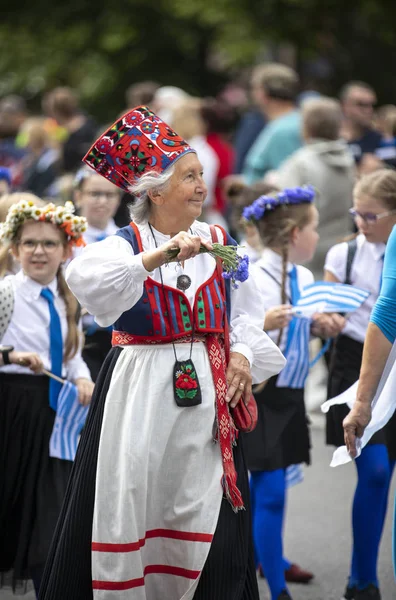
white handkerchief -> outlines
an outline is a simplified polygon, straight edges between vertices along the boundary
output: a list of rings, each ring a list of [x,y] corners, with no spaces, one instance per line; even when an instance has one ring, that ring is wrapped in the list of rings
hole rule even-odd
[[[373,435],[387,424],[396,409],[396,343],[394,343],[372,403],[372,418],[365,430],[362,438],[357,440],[357,457],[361,454],[362,449],[367,445]],[[353,385],[340,395],[324,403],[321,408],[324,413],[328,412],[329,408],[334,405],[346,403],[351,409],[355,400],[359,382],[358,380]],[[335,450],[330,466],[334,467],[351,461],[352,459],[347,450],[346,446],[341,446]]]

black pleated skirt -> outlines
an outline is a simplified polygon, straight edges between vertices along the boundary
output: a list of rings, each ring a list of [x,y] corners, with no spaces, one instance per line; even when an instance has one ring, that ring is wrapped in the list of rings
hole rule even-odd
[[[91,335],[86,335],[82,356],[88,367],[93,381],[96,382],[101,368],[107,355],[111,348],[111,340],[112,336],[111,332],[106,329],[99,328]]]
[[[71,462],[49,457],[49,442],[56,413],[49,407],[48,392],[48,378],[41,376],[0,373],[0,571],[3,584],[10,584],[15,589],[23,589],[23,582],[30,578],[31,571],[44,565],[61,508],[72,466]]]
[[[340,394],[345,391],[359,379],[363,350],[363,344],[345,335],[341,335],[334,342],[330,363],[328,389],[328,399],[332,398]],[[344,445],[344,433],[342,423],[349,412],[348,406],[344,404],[332,406],[326,416],[326,444],[339,447]],[[389,454],[392,460],[396,460],[396,412],[389,422],[386,427],[374,434],[368,444],[383,444],[387,445]]]
[[[114,347],[108,355],[98,377],[86,425],[83,431],[68,488],[47,561],[39,596],[40,600],[92,600],[91,552],[92,526],[94,507],[97,460],[104,409],[113,370],[122,349]],[[244,499],[246,510],[235,514],[227,501],[223,498],[217,527],[206,564],[202,572],[194,600],[259,600],[259,596],[254,563],[251,530],[251,517],[248,480],[241,441],[235,449],[235,462],[238,474],[238,485]]]
[[[244,444],[248,469],[252,471],[271,471],[302,463],[310,464],[310,449],[311,445],[308,419],[306,414],[303,389],[276,388],[277,377],[272,377],[262,391],[254,394],[258,408],[258,421],[256,429],[252,432],[244,436]]]

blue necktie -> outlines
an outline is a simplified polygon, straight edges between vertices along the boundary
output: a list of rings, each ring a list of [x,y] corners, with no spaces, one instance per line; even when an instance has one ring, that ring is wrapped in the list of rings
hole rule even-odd
[[[298,287],[297,269],[295,264],[289,272],[290,292],[291,305],[295,306],[300,296],[299,285]],[[289,324],[288,334],[286,343],[286,347],[284,352],[286,356],[290,347],[291,341],[293,337],[297,319],[293,316]]]
[[[289,324],[286,347],[283,353],[287,359],[286,365],[279,375],[276,383],[277,387],[286,387],[294,389],[302,389],[304,385],[309,372],[309,355],[308,351],[310,320],[306,318],[293,317]],[[298,282],[297,267],[293,266],[289,273],[290,297],[291,303],[294,307],[300,298],[300,292]]]
[[[50,346],[51,372],[59,377],[62,376],[63,350],[63,345],[61,325],[59,315],[55,307],[53,292],[48,288],[43,288],[41,291],[41,296],[47,300],[49,308],[50,318]],[[61,383],[51,378],[49,388],[49,403],[51,408],[56,411],[57,407],[58,396],[62,387]]]
[[[292,305],[295,306],[300,297],[300,293],[298,283],[297,273],[297,269],[295,265],[294,265],[289,273],[290,282],[291,300]]]

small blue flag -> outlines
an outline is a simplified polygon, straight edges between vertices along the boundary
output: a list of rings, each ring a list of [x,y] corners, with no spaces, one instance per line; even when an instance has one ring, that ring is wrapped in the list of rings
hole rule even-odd
[[[305,287],[301,292],[300,297],[292,311],[295,316],[310,317],[315,313],[326,313],[330,312],[347,313],[355,311],[363,304],[370,294],[369,291],[347,284],[319,281]]]
[[[84,406],[79,403],[77,387],[67,380],[63,385],[59,395],[56,416],[50,440],[50,456],[53,457],[73,461],[75,457],[77,449],[79,437],[87,416],[89,406]]]

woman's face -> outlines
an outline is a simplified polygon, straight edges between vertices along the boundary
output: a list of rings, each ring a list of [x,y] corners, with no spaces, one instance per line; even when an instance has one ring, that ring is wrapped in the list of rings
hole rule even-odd
[[[106,228],[110,219],[112,219],[120,203],[121,194],[119,189],[113,184],[100,175],[94,173],[84,179],[80,189],[76,190],[74,194],[74,201],[76,206],[79,210],[80,214],[86,218],[89,225],[102,230]]]
[[[180,216],[180,221],[191,220],[191,223],[201,215],[202,209],[207,193],[207,188],[203,179],[203,168],[195,153],[189,153],[178,160],[175,164],[175,171],[168,186],[156,197],[155,202],[158,208],[163,209],[176,221]]]
[[[302,228],[295,228],[292,234],[292,240],[289,255],[291,262],[298,264],[309,262],[314,256],[319,239],[319,235],[317,230],[319,223],[319,213],[315,206],[311,205],[310,208],[310,221]]]
[[[13,253],[16,259],[20,262],[23,272],[32,279],[44,286],[49,284],[55,277],[60,265],[70,256],[70,248],[66,246],[64,237],[59,229],[51,223],[32,221],[28,221],[22,228],[18,242],[13,247]]]
[[[366,194],[361,193],[358,195],[354,193],[354,208],[358,213],[355,219],[356,224],[360,232],[365,235],[368,242],[375,243],[386,243],[396,222],[396,214],[390,214],[375,220],[375,216],[388,213],[390,209],[382,202]]]

